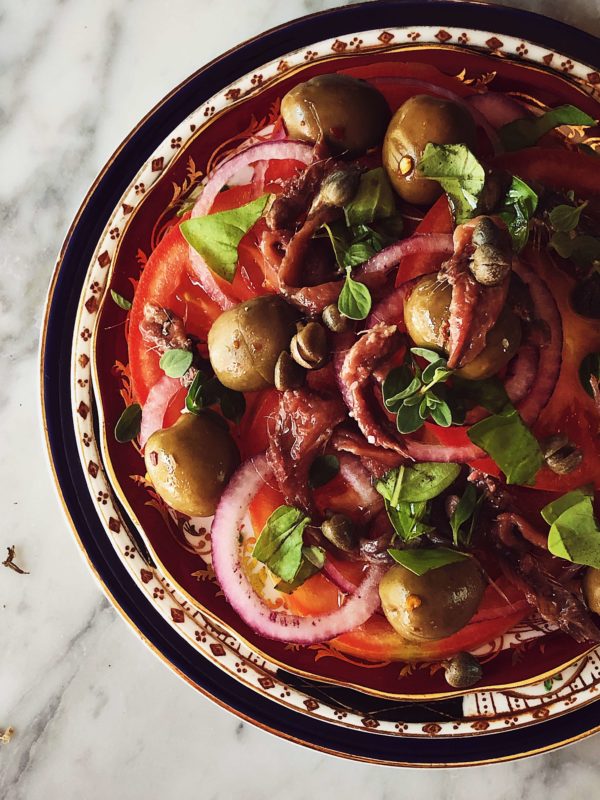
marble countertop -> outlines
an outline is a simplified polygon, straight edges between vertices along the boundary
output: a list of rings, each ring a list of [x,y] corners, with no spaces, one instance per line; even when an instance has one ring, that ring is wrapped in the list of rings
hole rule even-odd
[[[156,101],[200,65],[244,39],[285,20],[339,4],[325,0],[229,0],[219,3],[208,0],[101,0],[0,0],[0,429],[3,441],[0,457],[3,520],[0,530],[0,554],[13,543],[27,576],[0,569],[0,729],[14,725],[14,738],[0,748],[0,796],[3,800],[138,799],[185,796],[194,791],[208,798],[306,798],[335,785],[340,798],[382,798],[401,795],[415,797],[458,798],[485,795],[488,800],[517,797],[540,800],[550,792],[553,800],[598,796],[600,739],[593,738],[550,755],[501,766],[447,772],[397,771],[334,759],[282,741],[226,713],[179,680],[136,639],[103,596],[76,549],[51,485],[37,424],[37,337],[47,285],[63,235],[90,182],[123,137]],[[600,35],[600,0],[523,0],[515,5],[541,10]]]

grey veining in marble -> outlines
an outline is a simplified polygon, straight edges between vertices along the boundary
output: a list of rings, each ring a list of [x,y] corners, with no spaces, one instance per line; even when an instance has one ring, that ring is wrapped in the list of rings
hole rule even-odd
[[[9,745],[0,746],[0,799],[5,800],[106,800],[150,800],[195,795],[216,800],[276,797],[291,800],[323,796],[326,791],[345,798],[427,797],[448,800],[486,796],[486,800],[595,798],[600,795],[599,739],[594,738],[554,754],[520,763],[448,773],[400,772],[330,758],[281,741],[226,713],[176,678],[134,637],[102,595],[77,552],[51,486],[36,418],[38,332],[47,285],[63,235],[92,179],[127,132],[157,100],[200,65],[244,39],[294,16],[337,5],[319,0],[172,0],[0,0],[0,437],[0,480],[2,503],[0,550],[15,543],[19,561],[31,574],[22,576],[0,567],[0,729],[12,723],[16,733]],[[600,34],[599,0],[522,1],[514,4],[542,11]]]

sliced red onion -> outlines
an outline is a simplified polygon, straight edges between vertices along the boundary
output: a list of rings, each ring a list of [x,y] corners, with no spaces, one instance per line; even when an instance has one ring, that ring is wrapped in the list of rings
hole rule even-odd
[[[502,152],[502,147],[498,135],[487,118],[476,105],[469,104],[470,98],[464,98],[449,89],[437,85],[431,82],[416,79],[391,76],[374,76],[368,80],[374,84],[381,83],[392,83],[439,96],[452,101],[466,109],[473,118],[474,122],[484,131],[496,153]]]
[[[480,115],[484,117],[493,128],[497,129],[518,119],[530,116],[526,108],[516,99],[502,93],[491,91],[487,91],[486,93],[478,94],[466,98],[466,102],[470,107],[472,111],[476,110]]]
[[[297,142],[274,140],[254,144],[239,152],[220,164],[207,180],[191,214],[191,218],[204,216],[209,213],[218,194],[228,181],[249,165],[271,160],[292,159],[307,164],[313,160],[313,149],[309,145]],[[205,260],[195,249],[190,246],[190,260],[199,283],[208,296],[224,310],[232,308],[237,304],[236,298],[215,277]]]
[[[144,447],[149,437],[156,431],[162,428],[165,414],[171,400],[181,387],[180,381],[165,375],[161,378],[151,387],[143,407],[139,439],[141,447]]]
[[[507,394],[513,405],[517,405],[529,392],[534,382],[537,372],[539,360],[539,349],[532,344],[525,343],[519,350],[508,366],[506,379],[504,385]]]
[[[344,576],[342,572],[336,567],[330,559],[327,556],[323,567],[323,572],[330,581],[332,583],[342,592],[350,595],[354,593],[356,589],[356,585]]]
[[[323,615],[302,617],[269,608],[254,591],[240,562],[239,532],[250,502],[262,485],[268,466],[265,455],[261,455],[244,463],[233,476],[219,503],[213,520],[211,532],[213,568],[220,585],[228,601],[246,624],[258,634],[275,640],[306,645],[330,640],[366,622],[379,606],[378,586],[384,571],[381,567],[369,566],[361,583],[343,605],[331,613]]]
[[[563,335],[562,322],[559,310],[552,294],[545,283],[531,268],[521,261],[515,261],[513,269],[527,286],[533,303],[536,318],[545,322],[548,326],[550,333],[550,340],[539,352],[539,362],[537,372],[526,399],[518,406],[518,410],[526,425],[533,425],[550,398],[560,374],[562,359]]]
[[[346,482],[356,493],[360,500],[360,508],[368,518],[372,516],[383,508],[383,497],[374,489],[371,479],[371,475],[358,457],[348,453],[338,453],[338,457],[341,476]]]
[[[458,463],[467,463],[474,460],[487,457],[486,453],[474,444],[466,445],[455,445],[428,443],[419,441],[408,435],[403,437],[403,445],[408,455],[416,461],[425,461],[443,463],[451,462]]]
[[[356,269],[353,277],[358,280],[362,280],[368,276],[386,272],[392,267],[401,262],[402,258],[413,255],[422,254],[438,254],[442,256],[450,256],[454,251],[453,238],[451,234],[440,234],[428,233],[420,234],[416,233],[406,239],[399,241],[380,251]]]
[[[435,273],[430,273],[427,275],[419,276],[400,285],[386,297],[375,306],[367,319],[366,326],[368,329],[380,323],[389,324],[398,324],[404,319],[404,305],[406,300],[413,290],[417,283],[425,277],[429,277]]]

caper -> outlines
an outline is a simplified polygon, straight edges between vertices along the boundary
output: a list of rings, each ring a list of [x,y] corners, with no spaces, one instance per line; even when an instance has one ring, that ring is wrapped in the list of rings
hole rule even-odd
[[[482,677],[482,669],[478,660],[468,652],[462,651],[447,662],[445,670],[445,678],[448,684],[454,688],[461,689],[470,687],[477,683]]]
[[[288,352],[282,351],[275,365],[274,376],[274,382],[275,388],[281,391],[300,388],[305,382],[306,373],[304,369],[294,361]]]
[[[342,514],[335,514],[323,523],[321,529],[323,534],[328,541],[341,551],[346,552],[352,552],[356,546],[356,535],[351,520]]]
[[[312,370],[321,368],[329,360],[329,354],[326,330],[323,326],[316,322],[312,321],[300,327],[290,344],[290,349],[291,355],[295,362],[306,369]]]
[[[583,454],[563,433],[547,438],[543,443],[543,452],[546,463],[551,470],[557,474],[561,475],[570,473],[579,467],[583,459]]]
[[[472,259],[469,264],[470,269],[477,282],[485,286],[498,286],[504,281],[510,272],[512,264],[512,260],[510,255],[495,245],[491,244],[482,244],[475,249]]]
[[[342,314],[339,310],[337,304],[329,304],[324,310],[322,314],[322,319],[327,328],[333,332],[340,333],[350,330],[352,326],[352,320]]]
[[[351,202],[355,195],[358,188],[360,177],[360,173],[358,169],[354,167],[336,170],[327,175],[322,182],[318,192],[313,201],[309,212],[309,216],[313,215],[323,208],[341,208]]]

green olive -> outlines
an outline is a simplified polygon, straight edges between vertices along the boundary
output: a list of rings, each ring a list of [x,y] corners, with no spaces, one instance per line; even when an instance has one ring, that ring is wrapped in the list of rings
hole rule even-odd
[[[224,312],[216,319],[208,334],[208,345],[210,362],[217,377],[225,387],[239,391],[255,391],[274,385],[275,366],[282,351],[288,349],[295,329],[296,312],[277,295],[263,295]]]
[[[425,278],[419,282],[405,303],[404,318],[408,333],[417,346],[426,347],[443,350],[444,332],[448,322],[452,289],[449,283],[440,281],[434,276]],[[496,324],[488,333],[485,348],[471,361],[455,373],[461,377],[472,380],[481,380],[495,374],[511,360],[521,343],[521,328],[518,318],[506,306]]]
[[[586,604],[591,611],[595,613],[600,613],[600,569],[589,567],[586,571],[583,580],[583,593]]]
[[[198,415],[189,413],[183,413],[173,426],[157,431],[148,438],[145,449],[145,462],[148,475],[158,494],[174,509],[190,516],[208,516],[213,514],[224,488],[240,461],[239,452],[223,420],[211,411],[204,411]]]
[[[360,153],[382,142],[390,114],[386,101],[382,94],[367,82],[340,74],[324,74],[297,85],[284,96],[281,102],[281,114],[290,137],[314,143],[322,138],[337,152],[347,151],[352,154]]]
[[[465,144],[473,150],[476,142],[476,129],[472,117],[466,109],[454,102],[425,95],[415,95],[403,103],[391,119],[385,135],[382,154],[383,164],[396,191],[407,202],[419,205],[430,205],[442,194],[442,188],[438,182],[420,176],[417,166],[427,143],[444,144]]]
[[[464,627],[477,610],[484,592],[485,584],[477,562],[471,557],[429,571],[419,576],[398,563],[392,566],[380,581],[379,592],[384,613],[388,621],[399,634],[410,641],[435,640],[447,637]]]

